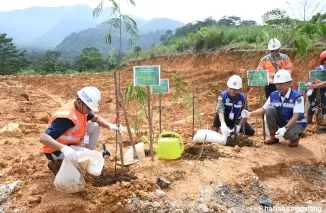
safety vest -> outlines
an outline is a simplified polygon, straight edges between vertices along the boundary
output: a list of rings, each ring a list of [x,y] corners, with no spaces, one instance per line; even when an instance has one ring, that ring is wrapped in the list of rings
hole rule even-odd
[[[271,56],[271,54],[264,56],[260,62],[259,67],[264,70],[267,70],[269,73],[269,79],[272,80],[274,79],[274,76],[278,70],[283,69],[291,71],[293,70],[293,66],[289,58],[286,54],[279,53],[279,54],[274,57]]]
[[[234,114],[234,118],[238,120],[241,115],[241,112],[243,108],[243,106],[245,102],[245,97],[242,93],[238,93],[236,97],[233,100],[232,98],[229,94],[227,90],[219,94],[222,96],[224,104],[225,110],[224,115],[228,116],[232,111]]]
[[[85,133],[86,129],[86,116],[81,113],[75,108],[74,103],[75,102],[70,102],[63,106],[56,112],[54,114],[49,121],[49,125],[57,118],[66,118],[70,120],[74,123],[74,127],[73,127],[69,129],[62,135],[58,138],[55,140],[62,144],[69,145],[77,145],[81,143],[81,140]],[[46,153],[51,153],[57,150],[54,149],[46,146],[43,146],[43,152]]]
[[[282,104],[281,94],[277,91],[272,92],[270,95],[270,105],[275,107],[277,109],[281,116],[283,120],[285,120],[287,122],[292,118],[293,114],[293,110],[295,103],[299,97],[302,97],[302,94],[295,90],[291,89],[290,95],[288,99],[287,97]],[[304,116],[304,113],[299,113],[299,117],[296,123],[298,123],[305,127],[307,126],[306,119]]]

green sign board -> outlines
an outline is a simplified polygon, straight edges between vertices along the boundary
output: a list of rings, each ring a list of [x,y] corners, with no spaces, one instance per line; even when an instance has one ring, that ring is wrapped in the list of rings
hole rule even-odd
[[[312,70],[314,71],[310,71],[309,74],[309,81],[312,81],[317,79],[322,81],[326,81],[326,72],[324,71],[320,71]]]
[[[248,86],[251,87],[260,86],[264,86],[269,84],[269,75],[267,70],[249,70],[248,72],[247,70]]]
[[[307,88],[306,84],[308,83],[305,82],[299,82],[298,85],[298,91],[304,94],[307,92]]]
[[[156,86],[160,85],[160,66],[158,65],[153,65],[151,66],[135,66],[133,67],[134,81],[134,86]]]
[[[155,94],[165,93],[169,93],[169,79],[161,79],[160,81],[160,85],[158,86],[154,86],[150,87],[152,88],[152,93]]]

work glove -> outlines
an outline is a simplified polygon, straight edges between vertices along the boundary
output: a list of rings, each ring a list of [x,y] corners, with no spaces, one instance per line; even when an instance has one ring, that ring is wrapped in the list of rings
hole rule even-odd
[[[110,130],[113,131],[118,131],[121,135],[122,133],[122,127],[121,123],[118,127],[116,124],[110,124],[109,127]]]
[[[225,122],[222,122],[221,125],[221,130],[222,134],[226,136],[227,138],[229,136],[231,131],[227,126]]]
[[[240,131],[241,127],[240,125],[236,125],[233,130],[237,135]]]
[[[241,118],[249,118],[250,116],[250,112],[247,110],[242,110],[241,114]]]
[[[282,138],[286,132],[287,131],[286,127],[281,127],[283,128],[278,129],[275,135],[276,138]]]
[[[65,146],[63,147],[59,150],[63,153],[64,157],[71,161],[77,161],[77,154],[75,150],[68,146]]]

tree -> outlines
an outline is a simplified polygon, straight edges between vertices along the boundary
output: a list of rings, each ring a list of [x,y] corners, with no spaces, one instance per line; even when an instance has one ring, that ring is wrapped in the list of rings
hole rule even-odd
[[[112,14],[115,15],[115,18],[112,18],[106,22],[114,27],[119,33],[119,59],[121,58],[122,36],[122,25],[124,23],[125,29],[129,36],[129,43],[131,47],[133,43],[132,37],[138,37],[138,30],[137,23],[131,18],[127,15],[123,15],[121,12],[120,1],[112,0],[108,0],[112,3],[112,7],[113,11]],[[116,98],[116,107],[117,125],[120,125],[119,114],[119,108],[120,86],[120,72],[118,72],[119,76],[119,80],[117,83],[116,71],[114,71],[115,96]],[[125,117],[130,141],[131,141],[135,160],[137,158],[137,154],[134,142],[131,133],[130,127],[128,123],[127,116],[128,118],[124,105],[123,109]],[[124,169],[123,153],[121,141],[121,135],[116,134],[116,148],[118,143],[119,143],[122,168]],[[93,10],[93,15],[97,17],[101,14],[105,0],[101,0],[100,4]],[[111,44],[111,36],[110,31],[105,38],[108,43]],[[134,0],[127,0],[131,5],[135,6]],[[124,100],[121,101],[124,103]],[[116,165],[115,163],[115,169]],[[115,170],[116,175],[116,169]]]
[[[60,55],[61,55],[60,52],[56,51],[47,50],[45,54],[45,60],[43,66],[42,64],[42,69],[47,72],[51,72],[52,73],[58,71],[58,67],[57,67]]]
[[[16,73],[20,71],[20,69],[25,68],[27,67],[29,63],[26,57],[26,51],[21,51],[17,50],[17,49],[13,42],[13,38],[6,38],[6,33],[2,33],[4,34],[0,34],[0,75],[3,75]]]
[[[292,11],[293,17],[297,18],[299,15],[299,19],[306,21],[310,20],[311,17],[316,13],[320,13],[324,12],[326,5],[325,1],[323,0],[299,0],[293,1],[286,0],[286,4],[289,6],[291,11]]]
[[[270,11],[265,12],[262,17],[263,22],[268,25],[278,28],[288,28],[290,25],[290,17],[287,15],[285,10],[282,10],[278,8],[277,8]]]
[[[320,13],[315,14],[311,19],[310,22],[315,23],[319,22],[318,21],[326,23],[326,13],[322,14]]]
[[[205,27],[209,27],[216,26],[218,22],[211,17],[207,17],[204,21],[197,21],[195,24],[189,23],[186,25],[180,28],[178,28],[175,30],[175,34],[174,37],[182,37],[186,36],[190,33],[194,33],[200,29],[200,28]]]
[[[171,30],[167,30],[165,34],[161,36],[160,41],[163,42],[171,40],[173,37],[173,31]]]
[[[83,49],[82,52],[76,61],[76,66],[79,71],[83,71],[86,69],[97,69],[102,68],[103,60],[102,54],[100,52],[97,48],[93,47],[87,47]]]
[[[246,26],[257,25],[256,21],[250,20],[245,20],[241,21],[241,22],[239,26]]]
[[[238,26],[241,22],[241,18],[236,16],[223,16],[223,18],[218,21],[217,24],[221,26]]]
[[[122,25],[124,25],[125,29],[129,36],[128,43],[129,41],[130,46],[132,46],[133,42],[133,38],[139,37],[138,36],[138,27],[136,22],[130,17],[121,13],[120,2],[119,0],[118,1],[114,0],[109,0],[112,4],[112,13],[115,17],[108,20],[106,23],[110,25],[110,29],[105,38],[107,42],[107,43],[111,44],[112,40],[111,39],[111,27],[114,27],[119,33],[119,57],[121,56],[122,34]],[[105,0],[102,0],[98,6],[94,9],[93,16],[97,17],[101,14]],[[135,4],[134,0],[127,0],[131,5],[135,6]]]

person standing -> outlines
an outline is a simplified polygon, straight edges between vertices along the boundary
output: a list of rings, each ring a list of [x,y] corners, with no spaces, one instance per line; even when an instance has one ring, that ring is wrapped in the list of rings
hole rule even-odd
[[[268,45],[268,49],[270,53],[264,56],[261,60],[257,69],[260,70],[267,70],[269,74],[269,85],[265,86],[265,96],[267,100],[271,93],[277,90],[275,84],[273,83],[274,77],[277,72],[282,69],[287,70],[288,70],[291,74],[293,70],[293,66],[291,62],[289,57],[286,54],[280,53],[281,43],[278,39],[274,38],[273,38],[269,41]]]

